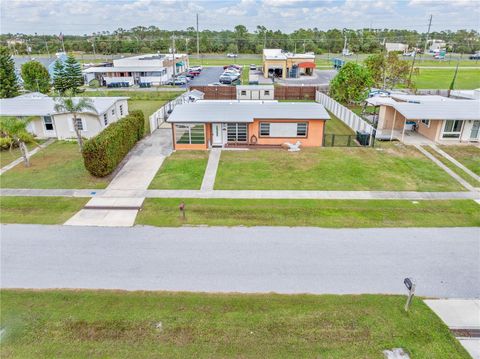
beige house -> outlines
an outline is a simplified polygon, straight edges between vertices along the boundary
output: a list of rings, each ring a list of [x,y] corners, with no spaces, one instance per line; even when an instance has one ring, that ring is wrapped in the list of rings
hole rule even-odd
[[[73,118],[71,113],[60,113],[55,110],[55,99],[41,94],[34,93],[7,99],[0,99],[0,116],[33,117],[33,119],[28,126],[28,130],[38,138],[50,138],[65,139],[76,138],[73,123]],[[82,136],[86,138],[90,138],[96,135],[113,122],[117,121],[128,114],[128,97],[92,97],[91,99],[97,112],[86,111],[77,115],[77,123],[81,131]]]
[[[274,77],[279,77],[283,79],[290,78],[297,78],[303,75],[312,75],[316,67],[315,62],[315,55],[312,53],[299,54],[287,52],[280,49],[263,49],[263,73],[265,78]]]
[[[375,97],[367,99],[367,103],[378,108],[376,138],[382,139],[399,140],[406,143],[416,144],[429,143],[456,144],[467,142],[480,142],[480,100],[463,100],[429,95],[421,96],[397,94],[393,94],[389,97]]]
[[[274,85],[237,85],[236,90],[237,100],[274,100]]]

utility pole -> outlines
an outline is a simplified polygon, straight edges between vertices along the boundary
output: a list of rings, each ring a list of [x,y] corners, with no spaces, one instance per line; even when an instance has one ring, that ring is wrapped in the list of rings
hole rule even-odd
[[[172,35],[172,51],[171,49],[172,57],[172,68],[173,72],[172,79],[172,86],[175,86],[176,71],[175,56],[175,35]]]
[[[408,85],[411,86],[411,80],[414,68],[414,66],[416,58],[416,53],[418,52],[414,51],[414,55],[413,58],[410,72],[409,76]]]
[[[431,14],[430,16],[428,28],[426,38],[424,50],[424,56],[427,50],[428,43],[430,30],[431,29],[432,19],[433,15]]]
[[[264,31],[264,45],[263,47],[265,50],[266,46],[266,31]]]
[[[457,75],[459,66],[460,58],[458,58],[455,71],[454,76],[449,88],[447,97],[450,97],[451,93],[451,92],[454,88]]]
[[[48,46],[48,43],[46,38],[44,34],[44,40],[46,48],[46,49],[48,56],[49,58],[50,56],[49,50]]]
[[[196,37],[197,45],[197,59],[200,59],[199,50],[199,21],[198,12],[196,15],[196,31],[197,39]]]

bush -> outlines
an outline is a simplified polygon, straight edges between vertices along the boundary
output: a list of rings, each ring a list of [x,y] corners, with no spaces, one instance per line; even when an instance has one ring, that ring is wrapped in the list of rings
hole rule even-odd
[[[88,84],[90,88],[98,88],[100,87],[100,83],[99,80],[95,79],[93,79],[88,83],[90,84]]]
[[[13,141],[12,140],[10,137],[0,137],[0,149],[4,150],[9,149]]]
[[[132,111],[129,115],[115,123],[113,123],[96,136],[86,141],[82,153],[86,169],[93,175],[97,177],[103,177],[113,172],[126,155],[143,136],[144,132],[144,116],[142,111]]]

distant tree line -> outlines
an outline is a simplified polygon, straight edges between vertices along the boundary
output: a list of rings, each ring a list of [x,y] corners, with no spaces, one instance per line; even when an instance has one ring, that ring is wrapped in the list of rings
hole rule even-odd
[[[343,48],[346,36],[349,50],[358,53],[373,53],[381,51],[383,42],[401,42],[413,47],[424,48],[427,37],[425,33],[420,33],[414,30],[370,29],[353,30],[349,29],[334,29],[323,31],[316,28],[310,29],[299,29],[291,33],[268,29],[264,26],[258,26],[252,33],[243,25],[238,25],[232,30],[215,31],[204,30],[199,33],[200,53],[224,53],[229,52],[259,54],[263,48],[280,48],[295,52],[312,51],[318,54],[325,53],[340,53]],[[196,53],[196,30],[190,26],[186,30],[174,31],[162,30],[155,26],[138,26],[128,30],[120,28],[112,32],[108,31],[97,32],[89,35],[67,35],[63,36],[47,35],[0,34],[0,44],[10,47],[13,53],[20,54],[55,53],[63,50],[64,45],[66,52],[77,51],[102,54],[168,52],[172,45],[172,37],[175,37],[175,47],[178,52]],[[451,30],[429,33],[428,38],[444,40],[447,44],[447,50],[459,53],[472,53],[480,50],[480,33],[474,30]]]

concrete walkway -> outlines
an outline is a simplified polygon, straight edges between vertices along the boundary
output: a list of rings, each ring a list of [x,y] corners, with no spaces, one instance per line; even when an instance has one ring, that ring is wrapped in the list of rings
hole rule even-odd
[[[164,160],[171,152],[172,147],[171,138],[171,131],[164,129],[159,129],[139,143],[129,154],[130,158],[104,191],[98,191],[85,207],[68,220],[64,225],[91,226],[133,226],[137,214],[143,203],[145,196],[142,195],[148,187]]]
[[[447,153],[439,148],[435,145],[431,145],[429,146],[439,154],[451,162],[470,176],[474,179],[480,182],[480,176],[479,176],[469,169]]]
[[[29,158],[37,153],[51,144],[56,140],[54,139],[50,139],[38,146],[31,151],[28,152],[28,156]],[[17,165],[23,162],[23,157],[20,157],[15,160],[0,169],[0,175],[11,169]]]
[[[476,336],[470,336],[467,334],[480,331],[480,300],[476,299],[441,299],[437,300],[423,300],[442,320],[454,333],[460,342],[473,358],[480,359],[480,338]]]
[[[201,191],[209,191],[213,190],[219,163],[221,155],[221,149],[215,148],[210,150],[209,158],[207,165],[201,187]]]
[[[439,160],[434,156],[419,145],[415,145],[416,148],[422,153],[436,164],[446,172],[453,178],[458,182],[465,188],[470,191],[476,191],[475,187],[474,187],[469,183],[445,165]]]
[[[193,190],[119,190],[107,189],[103,190],[89,189],[0,189],[1,196],[14,196],[79,197],[100,197],[104,198],[108,197],[119,198],[203,198],[248,199],[340,199],[363,200],[440,200],[465,199],[480,200],[480,192],[426,192],[404,191],[301,191],[279,190],[215,190],[211,191]]]

